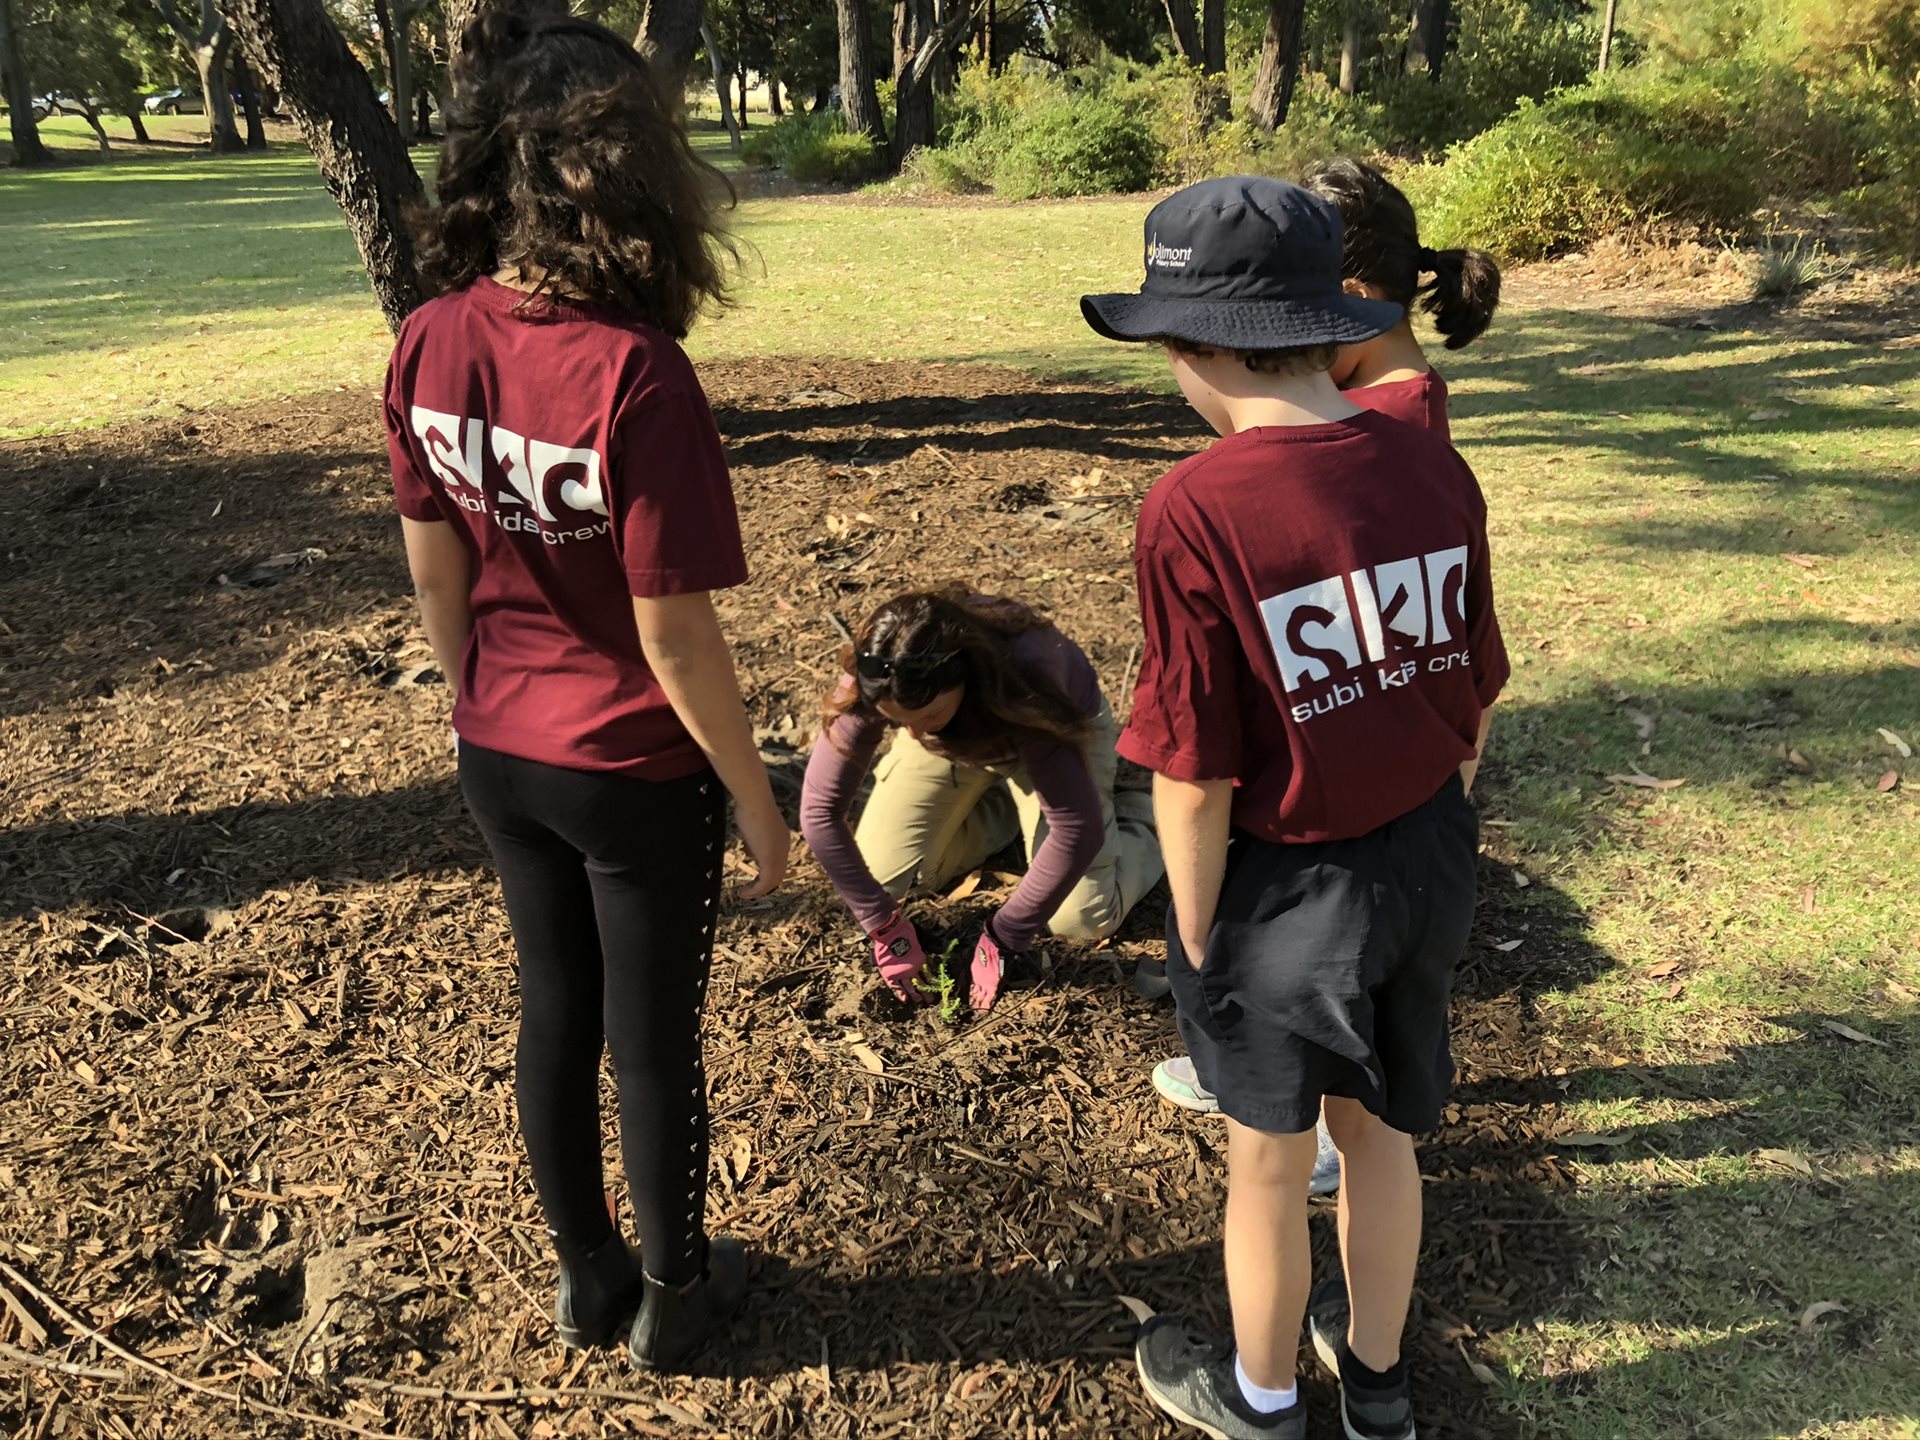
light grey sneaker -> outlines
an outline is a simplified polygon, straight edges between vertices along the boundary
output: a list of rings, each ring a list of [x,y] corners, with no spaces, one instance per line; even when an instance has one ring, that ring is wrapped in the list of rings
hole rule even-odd
[[[1207,1336],[1182,1317],[1155,1316],[1143,1324],[1137,1333],[1135,1351],[1137,1369],[1148,1397],[1166,1414],[1218,1440],[1307,1440],[1306,1407],[1303,1399],[1283,1411],[1263,1415],[1247,1405],[1234,1372],[1232,1347]]]
[[[1308,1301],[1309,1327],[1316,1355],[1340,1383],[1343,1433],[1351,1440],[1417,1440],[1409,1390],[1404,1378],[1384,1390],[1354,1384],[1342,1362],[1347,1356],[1347,1338],[1350,1316],[1349,1303],[1344,1279],[1330,1279],[1315,1286]]]
[[[1218,1109],[1217,1097],[1200,1084],[1191,1058],[1183,1055],[1158,1063],[1153,1072],[1153,1085],[1161,1096],[1177,1106],[1199,1113],[1216,1113]]]
[[[1180,1056],[1158,1063],[1152,1077],[1155,1089],[1164,1098],[1177,1106],[1198,1113],[1218,1113],[1218,1098],[1199,1082],[1192,1060],[1187,1056]],[[1339,1154],[1323,1121],[1317,1127],[1317,1156],[1309,1187],[1310,1196],[1329,1196],[1338,1192],[1341,1178],[1341,1164]]]
[[[1171,986],[1164,963],[1143,956],[1137,963],[1132,980],[1134,991],[1143,998],[1156,1001],[1166,998],[1171,994]]]

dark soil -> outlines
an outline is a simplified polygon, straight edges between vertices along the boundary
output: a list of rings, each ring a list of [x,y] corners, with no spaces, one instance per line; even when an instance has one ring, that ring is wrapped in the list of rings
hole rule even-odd
[[[295,1435],[314,1425],[184,1389],[185,1381],[388,1435],[1170,1435],[1132,1375],[1126,1297],[1226,1320],[1219,1268],[1223,1131],[1156,1101],[1149,1067],[1178,1046],[1169,1011],[1135,998],[1126,982],[1139,955],[1161,953],[1159,898],[1104,949],[1048,942],[985,1020],[904,1012],[878,989],[856,932],[809,860],[776,898],[733,908],[721,932],[709,1032],[714,1124],[711,1225],[746,1237],[760,1257],[748,1310],[698,1379],[634,1377],[617,1355],[577,1360],[552,1339],[545,1241],[512,1124],[512,959],[496,889],[453,786],[447,707],[412,614],[372,398],[340,395],[0,447],[0,747],[0,1096],[0,1392],[0,1433],[39,1437]],[[1186,410],[1167,399],[976,369],[769,363],[718,367],[708,377],[733,460],[755,577],[722,601],[751,707],[787,798],[834,661],[831,611],[849,619],[900,584],[952,576],[1044,604],[1087,650],[1118,700],[1139,663],[1128,544],[1140,494],[1200,437]],[[1425,1151],[1430,1225],[1412,1342],[1427,1436],[1518,1435],[1468,1367],[1484,1338],[1530,1321],[1592,1261],[1562,1208],[1570,1182],[1551,1156],[1553,1076],[1582,1056],[1535,1023],[1532,995],[1580,972],[1590,957],[1536,937],[1530,971],[1492,944],[1540,920],[1489,855],[1484,909],[1455,1022],[1463,1081],[1449,1124]],[[924,913],[951,929],[1006,882],[989,872],[978,895]],[[1339,1433],[1330,1388],[1309,1368],[1316,1437]],[[82,1323],[170,1373],[162,1379],[80,1336]],[[1316,1244],[1331,1262],[1332,1209],[1316,1211]]]

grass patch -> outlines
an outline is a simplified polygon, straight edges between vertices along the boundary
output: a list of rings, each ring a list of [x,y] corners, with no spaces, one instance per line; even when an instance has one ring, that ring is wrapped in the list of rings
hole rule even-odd
[[[1572,1126],[1618,1143],[1562,1150],[1573,1184],[1558,1201],[1578,1284],[1528,1301],[1527,1319],[1489,1337],[1497,1391],[1529,1433],[1579,1440],[1684,1433],[1710,1437],[1911,1435],[1920,1409],[1920,1300],[1906,1277],[1920,1245],[1920,976],[1912,934],[1920,772],[1879,731],[1920,746],[1920,494],[1920,352],[1785,333],[1684,331],[1635,320],[1510,307],[1484,342],[1444,362],[1456,395],[1455,434],[1486,486],[1514,684],[1497,718],[1482,801],[1503,887],[1495,900],[1518,983],[1576,1060],[1561,1073],[1504,1081],[1523,1106],[1558,1104]],[[283,152],[0,175],[0,421],[14,434],[376,382],[389,349],[346,232],[303,155]],[[977,361],[1166,388],[1157,355],[1096,340],[1077,316],[1078,294],[1136,283],[1142,199],[920,208],[893,200],[749,200],[737,217],[751,256],[738,310],[696,332],[698,359],[789,353],[900,361]],[[1661,791],[1608,779],[1635,771],[1685,784]],[[725,160],[724,135],[695,142]],[[1821,1300],[1845,1307],[1802,1319]]]

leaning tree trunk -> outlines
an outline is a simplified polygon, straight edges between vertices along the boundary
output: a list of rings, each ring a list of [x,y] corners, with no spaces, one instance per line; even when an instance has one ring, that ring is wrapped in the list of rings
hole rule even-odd
[[[839,48],[839,65],[843,121],[848,131],[869,136],[876,146],[884,148],[888,142],[879,107],[869,45],[866,0],[836,0]]]
[[[263,150],[268,147],[262,121],[261,100],[256,83],[243,55],[235,55],[230,68],[233,82],[239,89],[247,132],[245,142],[247,148]]]
[[[203,92],[203,106],[208,125],[210,147],[217,152],[238,149],[241,143],[235,127],[227,66],[233,37],[227,21],[216,8],[216,0],[200,0],[198,23],[190,23],[174,0],[155,0],[157,9],[184,44],[194,62]]]
[[[151,143],[149,134],[145,128],[143,116],[137,105],[128,108],[125,112],[125,118],[129,121],[135,142],[143,144]]]
[[[934,27],[933,0],[902,0],[896,11],[895,34],[895,119],[892,141],[892,161],[896,169],[917,149],[935,145],[936,130],[932,82],[935,56],[948,42],[948,37]]]
[[[731,59],[722,52],[719,42],[710,25],[702,21],[701,37],[709,58],[715,91],[719,102],[723,123],[729,134],[731,149],[739,150],[741,142],[741,131],[732,109],[729,76],[732,64]]]
[[[1200,64],[1204,58],[1204,48],[1193,0],[1163,0],[1163,6],[1168,19],[1172,41],[1179,56],[1191,63]]]
[[[103,126],[97,112],[91,106],[82,107],[82,114],[95,134],[102,155],[111,155],[111,149],[108,135]]]
[[[647,0],[635,44],[653,71],[663,91],[677,108],[684,104],[689,73],[699,45],[704,17],[704,0]]]
[[[32,109],[32,86],[23,59],[18,50],[12,12],[12,0],[0,0],[0,81],[8,106],[14,165],[24,167],[50,163],[52,156],[40,138]]]
[[[1285,122],[1301,64],[1306,0],[1270,0],[1267,24],[1258,73],[1249,104],[1249,115],[1256,125],[1267,131],[1277,130]]]
[[[1598,70],[1603,74],[1609,69],[1616,16],[1616,0],[1606,0],[1601,36],[1601,40],[1598,63]]]
[[[405,221],[406,208],[425,202],[425,192],[395,125],[382,108],[364,69],[351,53],[320,0],[221,0],[223,10],[258,73],[277,89],[306,138],[329,189],[347,218],[388,325],[394,329],[422,300],[411,237]]]
[[[1437,77],[1443,45],[1443,0],[1413,0],[1405,53],[1405,72],[1410,75],[1426,72],[1431,79]]]

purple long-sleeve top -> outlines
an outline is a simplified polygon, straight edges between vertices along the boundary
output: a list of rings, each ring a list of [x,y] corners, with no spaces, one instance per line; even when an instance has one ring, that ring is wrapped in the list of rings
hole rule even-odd
[[[1023,881],[988,924],[996,942],[1007,950],[1026,950],[1101,853],[1105,839],[1101,800],[1082,748],[1046,741],[1020,745],[1014,758],[1035,792],[1048,828]],[[847,815],[890,723],[881,716],[856,710],[838,717],[812,748],[800,803],[801,832],[844,902],[869,934],[887,921],[898,905],[870,871],[855,842]],[[1103,704],[1097,677],[1083,651],[1055,628],[1043,627],[1018,636],[1011,649],[1014,661],[1052,679],[1093,719]]]

